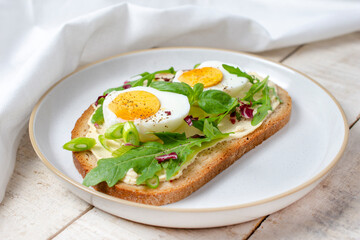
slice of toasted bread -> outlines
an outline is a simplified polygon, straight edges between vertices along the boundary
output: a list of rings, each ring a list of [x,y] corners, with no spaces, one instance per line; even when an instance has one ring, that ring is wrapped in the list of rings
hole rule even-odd
[[[275,111],[268,115],[262,125],[253,132],[242,138],[223,141],[199,153],[194,162],[185,169],[181,177],[170,182],[160,183],[159,187],[155,189],[151,189],[145,186],[130,185],[120,182],[112,187],[108,187],[105,181],[93,187],[97,190],[119,198],[135,202],[153,205],[162,205],[175,202],[187,197],[232,164],[244,154],[261,143],[283,127],[289,121],[291,112],[291,99],[286,91],[278,87],[278,94],[283,103],[278,106]],[[89,151],[83,152],[74,152],[73,157],[75,165],[78,170],[83,177],[98,164],[94,155]],[[88,121],[94,110],[91,105],[77,121],[72,132],[72,138],[81,137],[85,137],[89,128]]]

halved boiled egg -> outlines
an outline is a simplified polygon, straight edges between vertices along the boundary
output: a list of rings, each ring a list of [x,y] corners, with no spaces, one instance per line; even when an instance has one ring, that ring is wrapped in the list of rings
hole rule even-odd
[[[115,91],[108,94],[103,103],[103,111],[105,127],[108,128],[114,124],[129,121],[133,121],[139,133],[141,141],[147,141],[155,139],[154,135],[146,133],[152,132],[173,131],[179,127],[183,123],[183,119],[188,115],[190,109],[190,105],[186,96],[169,92],[163,92],[150,87],[136,87],[120,91]]]
[[[248,82],[248,78],[241,77],[231,74],[222,67],[223,63],[224,64],[236,67],[238,66],[217,61],[207,61],[202,63],[196,68],[192,70],[188,71],[178,70],[174,78],[173,82],[183,82],[188,84],[193,87],[196,83],[200,83],[204,84],[204,90],[215,89],[223,91],[234,97],[238,97],[244,90],[244,88]]]

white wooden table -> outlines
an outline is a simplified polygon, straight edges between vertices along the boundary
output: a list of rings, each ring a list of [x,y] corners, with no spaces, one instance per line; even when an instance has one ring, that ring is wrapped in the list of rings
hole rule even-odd
[[[360,239],[360,120],[360,53],[360,32],[328,40],[258,54],[283,63],[309,75],[323,85],[335,96],[342,106],[347,116],[350,128],[350,138],[345,154],[326,179],[305,197],[288,207],[276,213],[246,223],[220,228],[193,230],[171,229],[148,226],[128,221],[108,214],[91,206],[78,198],[65,188],[55,176],[42,163],[33,150],[27,133],[23,136],[18,151],[15,171],[8,187],[4,201],[0,204],[0,239],[156,239],[310,239]]]

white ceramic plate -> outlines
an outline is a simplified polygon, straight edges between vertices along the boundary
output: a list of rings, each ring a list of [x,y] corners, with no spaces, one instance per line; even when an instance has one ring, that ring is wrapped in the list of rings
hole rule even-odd
[[[266,215],[285,207],[303,196],[316,186],[342,155],[348,138],[348,126],[342,109],[331,94],[309,77],[283,65],[248,54],[223,50],[195,48],[165,48],[160,49],[141,51],[120,55],[83,68],[59,82],[44,95],[34,109],[30,121],[30,137],[35,150],[47,167],[63,180],[76,195],[97,207],[120,217],[143,223],[160,226],[183,228],[200,228],[221,226],[239,223]],[[238,65],[246,71],[254,71],[264,76],[269,75],[270,79],[288,91],[293,101],[293,108],[290,122],[281,130],[269,139],[251,151],[200,189],[186,198],[176,203],[160,207],[143,205],[111,197],[81,185],[82,179],[73,164],[71,152],[62,149],[62,145],[70,139],[70,133],[77,119],[88,106],[107,88],[119,86],[130,77],[145,71],[151,72],[172,66],[176,69],[188,69],[205,60],[217,60]]]

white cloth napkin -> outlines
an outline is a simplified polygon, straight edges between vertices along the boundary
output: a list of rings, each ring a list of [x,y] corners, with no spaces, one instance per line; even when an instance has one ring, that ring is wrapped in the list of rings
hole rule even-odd
[[[305,43],[360,30],[360,1],[333,1],[329,0],[315,1],[285,1],[247,0],[243,1],[229,0],[175,1],[145,0],[139,1],[99,0],[39,0],[27,1],[15,0],[11,1],[0,0],[0,92],[2,99],[0,106],[0,202],[3,198],[6,187],[14,168],[16,152],[21,131],[27,123],[32,108],[44,92],[57,81],[82,65],[129,50],[166,46],[203,46],[248,51],[260,51]]]

